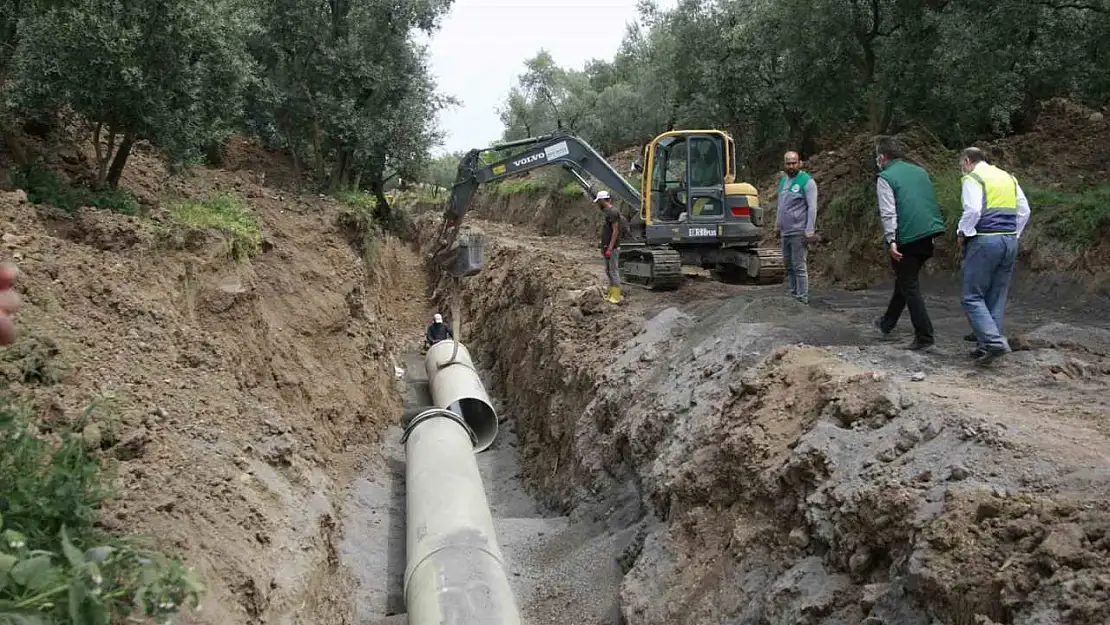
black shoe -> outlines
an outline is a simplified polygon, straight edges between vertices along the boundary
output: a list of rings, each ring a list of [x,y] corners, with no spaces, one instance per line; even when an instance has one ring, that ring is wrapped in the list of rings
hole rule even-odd
[[[934,342],[930,341],[928,342],[915,339],[906,349],[914,351],[919,351],[927,349],[933,346]]]
[[[969,357],[973,359],[977,359],[986,354],[986,352],[979,348],[974,349],[969,352]]]
[[[977,342],[977,338],[976,334],[973,332],[968,334],[963,337],[963,340],[967,342]]]
[[[976,358],[975,364],[979,366],[986,366],[990,364],[999,357],[1008,353],[1008,350],[998,349],[985,349],[981,355]]]
[[[875,318],[872,322],[874,327],[880,332],[882,338],[886,338],[890,336],[890,331],[884,330],[882,324],[883,317],[880,316]]]

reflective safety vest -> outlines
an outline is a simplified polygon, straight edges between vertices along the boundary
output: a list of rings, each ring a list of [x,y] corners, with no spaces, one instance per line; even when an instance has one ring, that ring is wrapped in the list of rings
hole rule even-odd
[[[977,234],[990,235],[1017,234],[1017,181],[1012,175],[982,161],[961,180],[973,179],[983,190],[983,198],[981,215],[975,227]]]

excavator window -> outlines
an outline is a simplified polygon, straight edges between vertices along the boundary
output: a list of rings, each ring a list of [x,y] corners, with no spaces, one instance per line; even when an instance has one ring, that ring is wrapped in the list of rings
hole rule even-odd
[[[687,185],[687,167],[688,157],[686,137],[673,137],[661,141],[656,145],[652,181],[652,194],[653,218],[658,221],[676,221],[686,209]]]
[[[717,218],[723,215],[724,207],[721,194],[724,190],[724,165],[723,142],[719,135],[689,137],[690,151],[690,185],[689,214],[691,218]]]

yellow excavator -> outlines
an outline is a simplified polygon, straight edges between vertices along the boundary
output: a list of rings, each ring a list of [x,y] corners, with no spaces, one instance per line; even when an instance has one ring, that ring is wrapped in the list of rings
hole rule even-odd
[[[481,271],[481,252],[475,253],[472,242],[460,243],[456,236],[478,186],[545,166],[559,164],[569,171],[592,199],[597,191],[589,176],[633,209],[618,251],[621,280],[657,290],[672,290],[682,285],[682,265],[709,268],[718,279],[741,282],[780,283],[785,278],[781,250],[758,247],[763,235],[763,211],[754,185],[735,181],[735,143],[728,133],[718,130],[673,130],[659,135],[644,147],[643,164],[633,162],[631,171],[640,173],[640,189],[636,189],[584,140],[564,132],[497,144],[484,149],[471,150],[462,158],[445,211],[437,255],[454,276],[467,276]],[[481,157],[489,152],[516,153],[487,165]]]

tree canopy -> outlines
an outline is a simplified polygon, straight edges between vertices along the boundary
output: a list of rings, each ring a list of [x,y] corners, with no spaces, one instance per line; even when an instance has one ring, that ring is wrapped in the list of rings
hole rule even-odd
[[[1086,104],[1101,105],[1110,98],[1110,0],[700,0],[680,0],[675,8],[661,11],[651,0],[642,0],[638,19],[630,25],[613,60],[594,60],[581,69],[558,67],[543,49],[532,58],[500,110],[506,140],[563,129],[580,134],[605,152],[634,146],[669,128],[714,127],[730,130],[748,155],[776,154],[788,144],[808,154],[817,149],[819,139],[852,129],[885,133],[920,124],[951,145],[1028,129],[1036,120],[1038,102],[1060,95]]]
[[[99,184],[116,187],[133,143],[146,139],[178,162],[194,160],[234,131],[257,136],[271,146],[289,149],[299,167],[329,190],[362,186],[377,194],[384,206],[383,187],[390,176],[415,174],[423,168],[430,148],[440,140],[435,114],[453,101],[438,94],[427,67],[426,51],[413,39],[416,32],[432,33],[451,5],[450,0],[0,0],[0,125],[31,120],[68,128],[77,121],[97,150]]]

